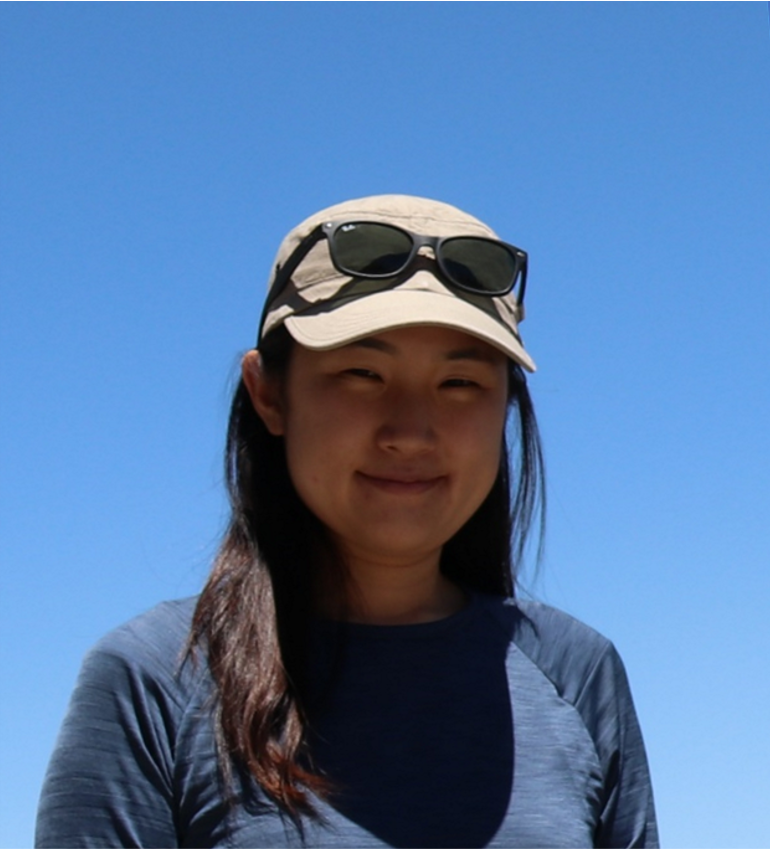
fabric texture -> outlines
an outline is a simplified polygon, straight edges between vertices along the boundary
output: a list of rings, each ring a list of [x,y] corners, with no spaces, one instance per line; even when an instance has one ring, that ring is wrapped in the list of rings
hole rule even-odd
[[[438,622],[394,627],[319,623],[314,631],[311,746],[318,765],[335,783],[334,797],[316,804],[322,819],[305,824],[305,846],[418,846],[658,846],[653,800],[644,748],[622,662],[611,643],[581,623],[550,607],[475,594],[462,612]],[[46,776],[38,816],[36,846],[52,846],[302,846],[301,835],[246,776],[236,781],[237,802],[228,806],[221,784],[214,741],[212,684],[204,661],[181,663],[195,600],[164,603],[106,636],[86,658]]]

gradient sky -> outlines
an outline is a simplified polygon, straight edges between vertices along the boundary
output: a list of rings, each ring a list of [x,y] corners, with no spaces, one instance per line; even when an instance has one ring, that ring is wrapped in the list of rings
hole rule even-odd
[[[83,654],[102,633],[165,598],[194,594],[204,579],[226,515],[220,461],[229,397],[239,357],[253,342],[268,269],[282,235],[306,215],[339,200],[385,191],[418,194],[449,201],[482,218],[532,257],[524,337],[540,369],[530,382],[545,440],[550,502],[547,550],[538,573],[525,579],[531,593],[593,625],[613,640],[626,661],[650,756],[663,843],[672,847],[767,847],[770,843],[770,616],[770,472],[768,367],[770,363],[770,43],[767,3],[4,3],[0,5],[0,275],[0,416],[0,560],[0,845],[30,846],[39,785]]]

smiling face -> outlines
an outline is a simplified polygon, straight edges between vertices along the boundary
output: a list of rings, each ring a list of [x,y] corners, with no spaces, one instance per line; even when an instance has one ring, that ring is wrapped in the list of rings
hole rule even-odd
[[[357,563],[400,565],[431,563],[437,568],[442,545],[459,530],[486,498],[498,474],[507,403],[507,360],[505,355],[483,342],[459,331],[437,327],[418,326],[385,332],[333,350],[318,352],[295,345],[284,380],[266,377],[259,369],[258,354],[247,355],[243,373],[255,407],[271,433],[284,437],[290,475],[300,497],[325,526],[351,568]]]

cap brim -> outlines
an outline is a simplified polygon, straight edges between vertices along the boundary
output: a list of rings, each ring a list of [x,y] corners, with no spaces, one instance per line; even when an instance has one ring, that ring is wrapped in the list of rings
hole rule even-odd
[[[530,372],[537,370],[535,364],[513,332],[492,317],[470,303],[450,294],[411,288],[385,290],[347,303],[334,305],[324,304],[325,309],[286,317],[285,324],[292,337],[300,344],[312,350],[326,350],[341,346],[373,334],[406,326],[427,325],[453,328],[479,338],[497,348]]]

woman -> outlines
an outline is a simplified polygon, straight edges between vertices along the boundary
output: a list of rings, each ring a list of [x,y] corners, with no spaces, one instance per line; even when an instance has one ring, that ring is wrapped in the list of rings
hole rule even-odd
[[[87,657],[50,766],[39,811],[37,841],[39,846],[655,846],[657,835],[646,758],[622,664],[609,641],[553,608],[514,600],[514,571],[541,503],[542,462],[535,419],[523,372],[535,369],[519,338],[528,257],[500,240],[484,223],[444,203],[403,196],[379,196],[340,204],[309,218],[287,236],[279,251],[256,349],[246,354],[231,413],[226,454],[232,518],[209,581],[199,599],[164,604],[108,635]],[[511,488],[505,430],[511,410],[516,452]]]

